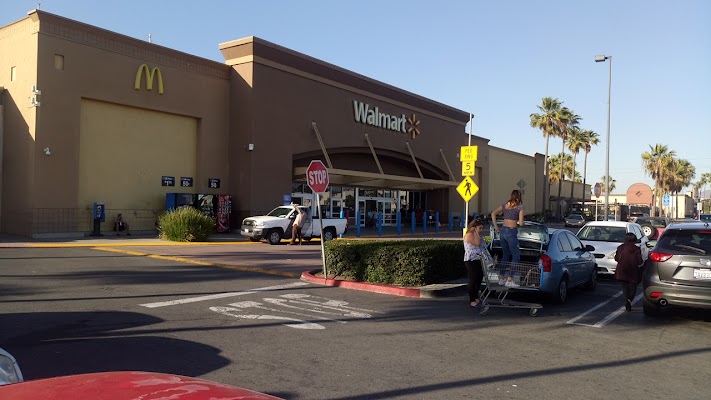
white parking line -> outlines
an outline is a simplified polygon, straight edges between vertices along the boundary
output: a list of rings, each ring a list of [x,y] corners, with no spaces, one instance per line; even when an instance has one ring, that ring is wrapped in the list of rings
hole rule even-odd
[[[151,308],[163,307],[167,306],[197,302],[223,298],[239,296],[257,293],[267,291],[279,290],[303,286],[310,284],[306,282],[295,282],[289,284],[279,285],[267,287],[251,289],[246,291],[230,292],[211,295],[188,298],[170,301],[140,304],[140,306]]]
[[[588,310],[576,317],[566,322],[568,324],[572,324],[590,326],[587,324],[579,324],[575,322],[581,319],[587,315],[604,306],[616,298],[622,295],[622,291],[620,291],[612,296],[611,298],[604,302]]]
[[[578,316],[566,322],[568,324],[570,324],[600,328],[607,324],[616,318],[620,315],[625,312],[624,306],[620,307],[611,313],[606,316],[602,319],[594,324],[590,324],[578,323],[579,320],[598,309],[606,305],[616,298],[622,295],[622,290],[611,297],[611,298],[586,311]],[[643,293],[639,293],[631,302],[633,304],[639,301],[643,295]]]

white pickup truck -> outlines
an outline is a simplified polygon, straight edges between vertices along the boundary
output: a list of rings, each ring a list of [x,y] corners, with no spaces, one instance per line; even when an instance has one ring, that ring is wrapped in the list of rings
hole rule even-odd
[[[240,234],[247,237],[251,241],[255,242],[265,239],[269,244],[274,245],[278,244],[283,239],[290,239],[292,232],[292,225],[296,215],[296,210],[291,206],[279,206],[274,209],[264,216],[254,216],[245,218],[241,224]],[[325,241],[331,240],[347,231],[348,226],[347,219],[343,218],[325,218],[323,221],[323,237]],[[320,237],[321,235],[319,219],[313,217],[314,214],[309,207],[298,206],[308,214],[304,225],[302,229],[302,233],[305,240],[309,240],[313,237]]]

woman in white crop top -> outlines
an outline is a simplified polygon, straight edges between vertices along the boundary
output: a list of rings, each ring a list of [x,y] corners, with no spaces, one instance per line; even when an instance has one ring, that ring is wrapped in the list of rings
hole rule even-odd
[[[481,235],[483,228],[483,223],[479,220],[473,220],[468,224],[466,232],[464,236],[463,241],[465,251],[464,262],[468,276],[468,283],[467,288],[471,307],[480,307],[479,292],[483,276],[483,272],[481,260],[481,255],[485,248],[486,244]]]

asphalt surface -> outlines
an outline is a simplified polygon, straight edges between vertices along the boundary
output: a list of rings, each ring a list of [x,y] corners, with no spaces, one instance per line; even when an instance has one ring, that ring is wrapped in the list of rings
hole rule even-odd
[[[0,249],[0,345],[17,358],[27,379],[112,370],[158,371],[204,378],[292,399],[440,399],[493,398],[598,399],[624,397],[698,399],[706,398],[711,388],[711,315],[706,312],[679,312],[651,320],[643,316],[639,302],[631,313],[620,312],[619,289],[615,282],[603,280],[595,291],[573,291],[565,305],[555,305],[537,297],[522,297],[517,300],[542,303],[543,308],[536,317],[529,317],[526,309],[491,308],[485,317],[474,312],[464,297],[418,299],[315,285],[297,279],[301,271],[321,266],[319,242],[302,246],[280,246],[224,241],[220,244],[168,246],[149,238],[130,238],[106,245],[99,242],[41,243],[14,242]]]

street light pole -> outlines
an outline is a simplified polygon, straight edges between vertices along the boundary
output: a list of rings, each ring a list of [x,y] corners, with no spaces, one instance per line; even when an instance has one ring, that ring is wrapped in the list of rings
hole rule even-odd
[[[608,100],[607,121],[606,144],[606,152],[605,175],[605,201],[604,220],[608,220],[609,204],[609,194],[610,190],[609,179],[609,166],[610,144],[610,115],[611,93],[611,80],[612,60],[612,56],[598,55],[595,58],[595,62],[604,62],[609,59],[608,94]]]

